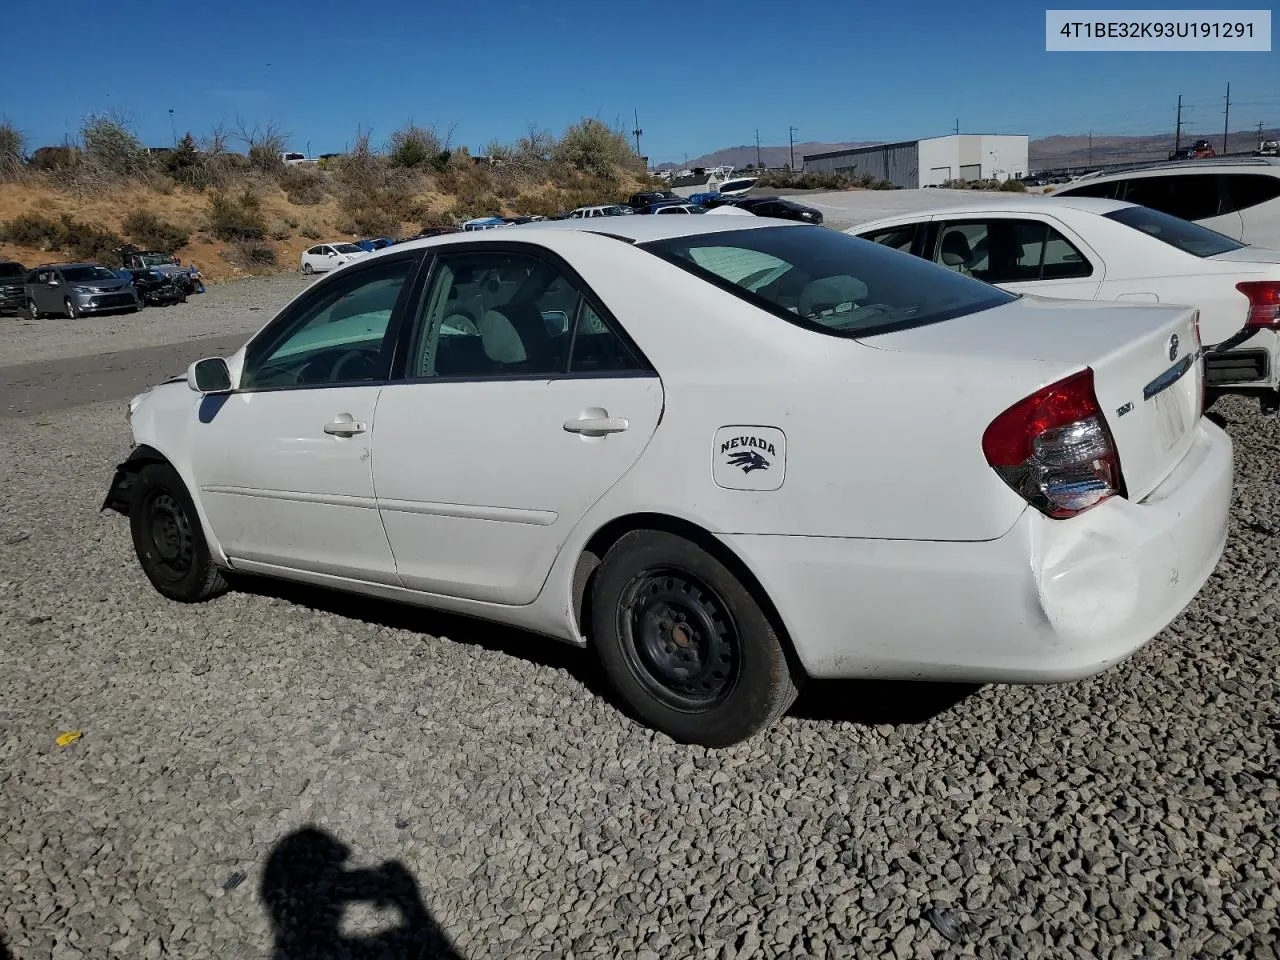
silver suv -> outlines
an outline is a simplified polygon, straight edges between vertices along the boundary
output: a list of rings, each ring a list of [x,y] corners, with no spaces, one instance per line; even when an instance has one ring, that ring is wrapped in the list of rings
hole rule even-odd
[[[37,266],[27,276],[25,291],[28,311],[34,320],[46,314],[59,314],[73,319],[85,315],[124,310],[134,312],[140,309],[141,302],[131,280],[101,265],[93,263],[60,263]]]
[[[1225,158],[1220,158],[1133,165],[1127,168],[1087,175],[1054,192],[1051,196],[1086,196],[1120,200],[1145,206],[1199,224],[1245,244],[1280,250],[1280,158],[1260,157]]]

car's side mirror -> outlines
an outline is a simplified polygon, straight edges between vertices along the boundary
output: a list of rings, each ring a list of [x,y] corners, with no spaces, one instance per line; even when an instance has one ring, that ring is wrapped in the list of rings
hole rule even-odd
[[[225,360],[219,357],[198,360],[189,366],[186,377],[189,388],[193,391],[203,394],[229,393],[232,389],[230,370]]]
[[[59,281],[55,278],[48,279],[48,286],[52,287],[56,287],[60,285]]]

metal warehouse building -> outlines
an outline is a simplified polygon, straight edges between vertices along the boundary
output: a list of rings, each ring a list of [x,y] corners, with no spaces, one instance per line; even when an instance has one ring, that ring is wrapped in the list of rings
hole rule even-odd
[[[804,156],[804,171],[844,173],[854,176],[867,175],[889,181],[894,187],[911,188],[940,185],[949,180],[1009,179],[1025,176],[1029,173],[1029,138],[1025,136],[961,134],[808,155]]]

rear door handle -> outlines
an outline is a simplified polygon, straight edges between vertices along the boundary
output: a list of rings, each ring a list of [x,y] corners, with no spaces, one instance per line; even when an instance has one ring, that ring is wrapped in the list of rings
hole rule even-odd
[[[367,428],[366,424],[355,420],[350,414],[341,414],[324,426],[324,433],[342,437],[348,437],[365,432]]]
[[[601,436],[624,431],[629,428],[629,422],[626,418],[608,417],[600,418],[584,418],[566,421],[563,427],[567,432],[590,436]]]

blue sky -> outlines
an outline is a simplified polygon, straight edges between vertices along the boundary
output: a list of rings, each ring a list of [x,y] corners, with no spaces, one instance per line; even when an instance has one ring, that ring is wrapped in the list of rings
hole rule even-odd
[[[758,127],[763,145],[786,144],[789,124],[797,127],[796,141],[892,140],[944,134],[959,120],[961,131],[1011,133],[1155,133],[1172,129],[1177,94],[1184,96],[1184,119],[1192,132],[1221,131],[1224,87],[1231,82],[1232,129],[1280,125],[1280,53],[1046,53],[1043,4],[925,2],[865,4],[847,0],[808,0],[800,4],[745,0],[731,4],[608,3],[595,0],[486,0],[482,2],[310,0],[220,0],[196,5],[63,0],[55,16],[69,27],[59,53],[43,41],[6,46],[6,89],[0,113],[27,133],[32,148],[73,137],[86,113],[120,111],[149,145],[171,142],[170,107],[177,132],[204,133],[217,123],[276,124],[290,134],[290,148],[318,153],[341,150],[363,126],[378,144],[407,120],[454,130],[454,141],[476,150],[494,138],[513,139],[533,121],[556,132],[585,115],[633,129],[632,110],[639,110],[643,151],[656,163],[753,141]]]

